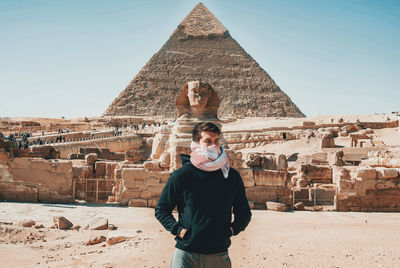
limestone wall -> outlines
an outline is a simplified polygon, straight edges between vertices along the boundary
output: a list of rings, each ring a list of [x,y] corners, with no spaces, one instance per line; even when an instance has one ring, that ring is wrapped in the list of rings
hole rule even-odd
[[[0,200],[17,201],[44,202],[56,202],[67,203],[72,201],[72,164],[70,161],[58,160],[47,160],[40,158],[32,158],[22,157],[20,158],[4,159],[0,165],[0,189]]]
[[[400,211],[400,179],[399,174],[400,168],[391,168],[379,167],[375,168],[371,167],[351,167],[341,168],[339,167],[334,169],[333,176],[334,183],[337,185],[338,191],[336,198],[336,209],[339,211]]]
[[[108,149],[112,152],[123,152],[129,150],[133,150],[140,149],[143,144],[143,138],[138,135],[131,135],[133,136],[112,137],[94,140],[87,140],[79,142],[59,144],[57,144],[53,147],[60,151],[60,158],[67,158],[70,153],[74,153],[79,154],[80,148],[85,148],[94,147]]]
[[[300,139],[302,132],[300,129],[295,131],[276,131],[260,132],[256,131],[252,132],[228,132],[223,134],[223,137],[227,144],[230,149],[235,150],[239,150],[245,148],[252,148],[265,145],[273,141],[282,140],[289,140]]]
[[[229,157],[231,166],[236,169],[241,174],[249,201],[254,202],[257,208],[265,208],[266,201],[276,201],[291,205],[292,200],[291,191],[287,184],[287,168],[286,159],[281,156],[279,157],[272,156],[259,158],[258,161],[247,160],[240,152],[235,152],[227,150]],[[156,161],[148,161],[141,165],[135,165],[122,166],[120,174],[121,182],[121,198],[120,200],[122,205],[154,207],[169,177],[170,173],[168,167],[163,168],[160,162]]]

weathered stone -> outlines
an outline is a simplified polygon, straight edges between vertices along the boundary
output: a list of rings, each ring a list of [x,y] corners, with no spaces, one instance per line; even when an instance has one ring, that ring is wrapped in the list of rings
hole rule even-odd
[[[146,199],[150,199],[154,197],[158,197],[157,198],[161,195],[162,190],[164,189],[164,185],[161,184],[157,185],[152,185],[144,187],[141,196],[142,198]]]
[[[104,236],[98,236],[90,238],[88,242],[86,244],[87,246],[92,245],[98,244],[106,241],[108,239]]]
[[[142,151],[138,150],[128,150],[126,151],[125,152],[125,160],[127,160],[134,163],[140,162],[142,159]]]
[[[267,186],[278,186],[285,185],[286,179],[286,174],[284,171],[266,170],[254,170],[254,174],[255,184],[258,186],[262,186],[260,185]]]
[[[276,162],[275,156],[271,155],[267,155],[269,156],[265,156],[261,157],[261,167],[265,169],[277,170],[276,169],[278,168],[276,164],[277,160]]]
[[[141,198],[143,190],[139,188],[139,189],[123,187],[120,199],[121,205],[122,205],[126,206],[132,198]]]
[[[269,210],[280,211],[282,212],[287,211],[287,207],[286,205],[281,203],[268,201],[269,202],[266,202],[267,209]]]
[[[361,167],[357,170],[356,175],[356,177],[360,178],[364,180],[374,179],[377,178],[377,173],[375,169],[373,168],[365,167]]]
[[[108,226],[108,230],[116,230],[118,227],[113,224],[109,224]]]
[[[54,223],[57,225],[58,229],[68,229],[72,227],[73,225],[69,220],[62,216],[55,216],[53,219]]]
[[[97,159],[98,159],[98,155],[95,153],[90,153],[86,155],[85,156],[85,160],[88,165],[94,165]]]
[[[253,169],[247,168],[249,169],[237,169],[237,170],[240,174],[242,178],[244,185],[246,188],[253,187],[255,184],[254,180]]]
[[[41,225],[35,225],[34,228],[36,229],[40,229],[45,228],[43,224],[39,224]]]
[[[24,220],[17,223],[17,225],[24,227],[31,227],[35,225],[36,223],[35,221],[31,220]]]
[[[308,165],[301,165],[300,171],[301,173],[301,178],[314,183],[316,182],[327,183],[332,183],[332,169],[328,167],[316,166],[306,164]]]
[[[299,187],[307,187],[308,183],[308,181],[304,179],[299,179],[296,181],[296,185]]]
[[[147,200],[145,199],[140,198],[137,198],[129,200],[128,206],[131,207],[147,207]]]
[[[377,177],[380,179],[388,179],[397,178],[399,176],[399,172],[395,169],[391,168],[376,168],[377,173]]]
[[[160,161],[160,167],[164,168],[168,168],[170,165],[170,154],[167,152],[163,152],[160,157],[159,159]]]
[[[31,147],[31,151],[29,153],[29,157],[33,158],[38,157],[46,159],[56,159],[60,158],[60,152],[57,150],[52,146],[45,146],[43,145],[39,146],[35,145]]]
[[[303,202],[299,202],[294,205],[295,210],[302,211],[306,210],[305,209],[305,206]]]
[[[259,167],[261,163],[261,158],[259,154],[250,153],[246,155],[245,160],[246,165],[251,168],[254,167]]]
[[[0,181],[0,201],[19,202],[38,202],[38,185],[30,183],[19,182],[7,181]]]
[[[335,148],[335,145],[334,138],[331,133],[325,133],[322,135],[320,148]]]
[[[104,217],[96,217],[92,219],[91,219],[88,224],[88,229],[93,230],[104,230],[108,229],[108,219]]]
[[[158,202],[158,199],[160,198],[151,198],[149,199],[148,200],[148,207],[155,208]]]
[[[113,231],[115,232],[110,232],[107,236],[107,245],[111,246],[121,242],[123,242],[133,237],[134,237],[135,234],[131,232],[127,232]]]
[[[96,161],[95,164],[95,173],[96,177],[101,177],[106,175],[106,162],[104,161]]]
[[[286,171],[286,170],[288,166],[286,156],[282,154],[281,153],[278,157],[278,162],[277,164],[278,170],[285,171]]]
[[[147,161],[143,163],[143,167],[147,170],[156,171],[160,171],[163,169],[160,166],[160,162],[158,161],[152,160],[154,161]]]
[[[114,177],[114,171],[118,165],[118,163],[112,162],[107,162],[106,165],[106,173],[105,178],[108,180],[112,180]]]
[[[257,204],[265,204],[266,201],[276,201],[277,199],[277,187],[275,186],[256,186],[252,188],[246,188],[246,195],[249,201],[252,201]]]
[[[130,180],[128,179],[134,180],[138,180],[143,181],[148,177],[148,173],[145,169],[141,168],[125,168],[123,169],[122,170],[122,179],[125,180]]]

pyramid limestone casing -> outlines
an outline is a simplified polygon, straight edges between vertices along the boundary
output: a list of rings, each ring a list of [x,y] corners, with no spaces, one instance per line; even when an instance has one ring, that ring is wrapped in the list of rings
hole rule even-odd
[[[176,117],[175,101],[180,91],[186,82],[194,80],[207,81],[216,91],[221,100],[221,104],[218,116],[234,115],[253,116],[268,116],[303,117],[304,115],[285,93],[278,87],[272,79],[258,64],[230,35],[228,31],[206,7],[200,3],[195,7],[176,29],[161,49],[155,54],[107,109],[104,115],[131,115]]]

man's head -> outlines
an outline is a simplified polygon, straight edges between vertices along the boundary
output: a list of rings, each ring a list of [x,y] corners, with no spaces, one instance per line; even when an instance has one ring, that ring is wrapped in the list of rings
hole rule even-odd
[[[215,145],[219,146],[219,140],[221,132],[218,126],[210,122],[203,122],[196,125],[195,126],[192,133],[192,140],[197,143],[202,144],[204,144],[208,146]]]

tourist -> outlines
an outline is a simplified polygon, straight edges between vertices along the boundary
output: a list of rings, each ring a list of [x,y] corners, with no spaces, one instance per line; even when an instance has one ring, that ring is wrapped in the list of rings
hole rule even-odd
[[[175,236],[176,246],[171,263],[171,268],[186,267],[199,267],[216,268],[231,267],[231,262],[228,253],[228,248],[231,243],[230,237],[239,233],[245,229],[251,219],[251,214],[242,179],[239,173],[235,169],[230,168],[227,154],[219,144],[220,130],[215,124],[208,122],[196,124],[192,134],[191,155],[181,155],[182,167],[171,174],[162,192],[155,210],[155,216],[165,228]],[[172,212],[176,205],[180,216],[178,221],[173,217]],[[234,220],[232,223],[232,210],[234,215]]]

